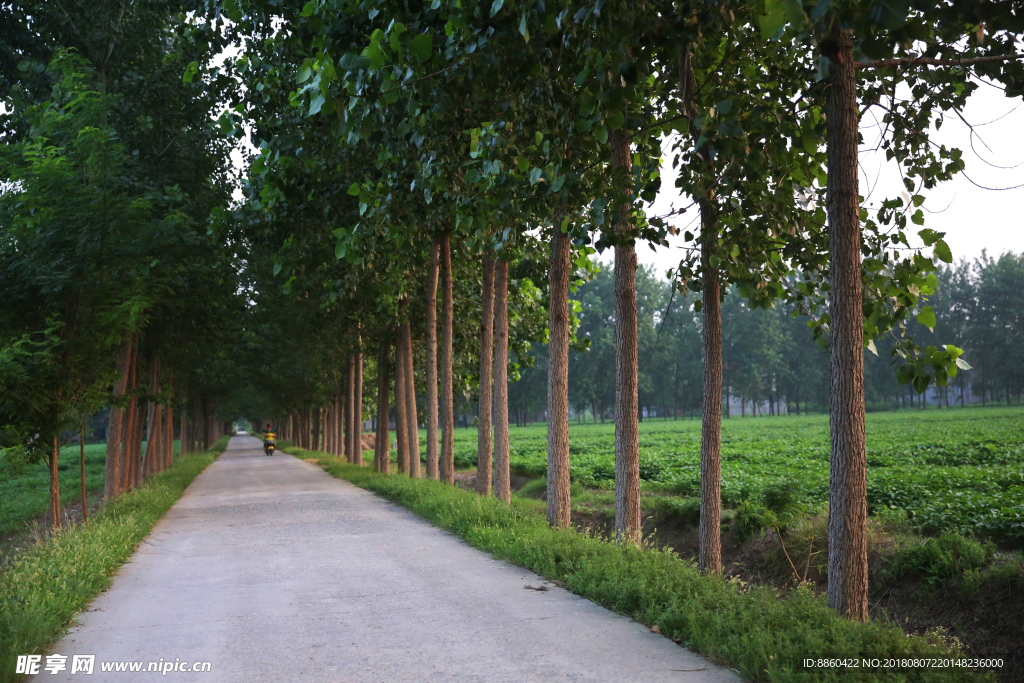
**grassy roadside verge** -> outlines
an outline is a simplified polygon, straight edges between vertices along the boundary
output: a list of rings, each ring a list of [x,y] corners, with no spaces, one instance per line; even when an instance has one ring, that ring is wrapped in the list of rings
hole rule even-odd
[[[23,676],[14,673],[17,655],[40,653],[63,634],[75,615],[81,611],[95,595],[106,589],[118,568],[131,557],[139,544],[190,484],[226,447],[228,440],[227,436],[213,445],[209,452],[179,458],[171,468],[152,477],[143,485],[101,508],[88,524],[75,526],[48,538],[22,552],[0,571],[0,683],[22,680]]]
[[[857,624],[838,618],[820,597],[805,589],[783,590],[705,577],[694,567],[671,552],[652,549],[621,548],[575,531],[550,529],[541,516],[521,505],[508,505],[435,482],[381,474],[300,449],[288,449],[297,456],[315,459],[326,471],[402,505],[439,526],[453,532],[483,551],[563,583],[573,592],[652,627],[693,650],[739,671],[746,679],[756,681],[801,681],[866,680],[937,681],[992,680],[991,676],[957,668],[907,669],[889,672],[866,669],[803,669],[801,661],[809,657],[880,658],[945,658],[957,653],[940,637],[909,637],[894,626],[879,623]]]

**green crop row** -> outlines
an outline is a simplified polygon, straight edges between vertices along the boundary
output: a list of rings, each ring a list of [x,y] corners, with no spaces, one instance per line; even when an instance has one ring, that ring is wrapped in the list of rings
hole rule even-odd
[[[958,531],[1024,541],[1024,408],[970,408],[868,414],[867,419],[868,469],[868,500],[871,513],[901,511],[921,531]],[[763,498],[766,491],[784,489],[799,503],[809,507],[827,504],[829,467],[829,428],[827,416],[781,416],[722,420],[722,495],[725,505],[737,506],[746,500]],[[696,421],[644,421],[640,427],[640,479],[690,497],[699,493],[700,423]],[[612,487],[614,479],[614,430],[612,425],[570,425],[570,469],[572,479],[587,486]],[[514,471],[539,476],[546,473],[546,424],[511,429],[510,457]],[[476,464],[476,432],[456,429],[456,464],[462,467]]]

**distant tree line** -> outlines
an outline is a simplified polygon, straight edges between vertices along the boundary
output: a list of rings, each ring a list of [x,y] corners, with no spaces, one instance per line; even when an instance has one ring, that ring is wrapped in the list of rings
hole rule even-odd
[[[936,387],[922,397],[908,384],[900,384],[893,367],[893,338],[876,341],[876,354],[866,350],[865,391],[869,410],[884,410],[922,406],[933,400],[944,406],[973,402],[1019,404],[1024,390],[1024,255],[1005,253],[996,259],[986,254],[972,261],[966,259],[938,270],[939,290],[927,300],[937,315],[932,330],[915,321],[908,326],[922,344],[952,343],[966,350],[964,357],[973,369],[959,372],[945,387]],[[732,288],[722,304],[724,414],[755,415],[828,411],[829,388],[828,355],[812,338],[806,317],[779,303],[771,310],[754,309]],[[681,296],[651,268],[642,267],[636,272],[640,368],[639,389],[641,416],[676,417],[699,416],[702,398],[701,314],[694,312],[693,299]],[[570,351],[569,393],[576,420],[590,419],[598,422],[612,419],[615,392],[614,273],[611,267],[600,264],[596,276],[580,287],[574,297],[580,304],[577,346],[587,349]],[[532,365],[523,364],[520,381],[510,385],[510,413],[517,425],[544,419],[547,362],[545,345],[534,344]]]

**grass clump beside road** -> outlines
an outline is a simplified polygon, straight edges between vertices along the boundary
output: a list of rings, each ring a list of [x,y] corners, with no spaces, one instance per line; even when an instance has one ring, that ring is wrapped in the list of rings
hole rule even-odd
[[[990,675],[954,668],[931,669],[922,668],[888,672],[868,669],[803,669],[802,660],[809,657],[951,657],[958,653],[957,646],[938,635],[926,637],[908,636],[895,626],[878,623],[857,624],[840,618],[808,588],[785,590],[702,576],[692,562],[682,560],[670,550],[620,547],[574,530],[550,529],[542,516],[514,501],[512,506],[434,481],[375,473],[367,468],[349,465],[320,453],[289,449],[294,454],[315,459],[326,471],[406,507],[439,526],[452,531],[483,551],[563,583],[573,592],[629,616],[692,649],[739,671],[747,679],[757,681],[903,680],[924,681],[993,680]]]
[[[14,673],[17,655],[38,653],[61,637],[77,612],[81,612],[93,597],[107,588],[115,571],[131,557],[139,544],[199,473],[227,447],[228,436],[213,444],[209,452],[179,458],[171,468],[152,477],[141,486],[101,508],[87,524],[74,526],[42,540],[11,558],[9,564],[0,570],[0,683],[21,680],[22,676]]]

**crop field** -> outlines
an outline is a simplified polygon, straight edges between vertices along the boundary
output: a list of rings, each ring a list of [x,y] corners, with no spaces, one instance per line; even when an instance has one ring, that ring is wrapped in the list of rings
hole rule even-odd
[[[873,515],[906,515],[915,527],[924,532],[955,530],[1024,543],[1024,408],[966,408],[867,414],[869,512]],[[783,489],[808,508],[822,507],[828,500],[829,447],[828,416],[814,415],[723,419],[722,430],[722,495],[725,506],[735,506],[745,499],[760,499],[766,491]],[[671,421],[644,421],[640,426],[641,480],[684,496],[699,496],[700,421]],[[571,479],[587,486],[612,487],[614,478],[614,427],[610,424],[570,425]],[[544,475],[546,466],[546,424],[510,428],[512,470],[525,474]],[[456,434],[456,463],[475,464],[476,429],[457,429]]]
[[[49,471],[45,462],[14,469],[6,463],[0,462],[0,537],[19,530],[26,522],[47,513],[49,500]],[[61,449],[58,465],[62,505],[80,501],[80,448],[77,444]],[[87,492],[91,494],[103,490],[106,444],[87,444],[85,451]],[[175,453],[179,443],[175,440]]]

